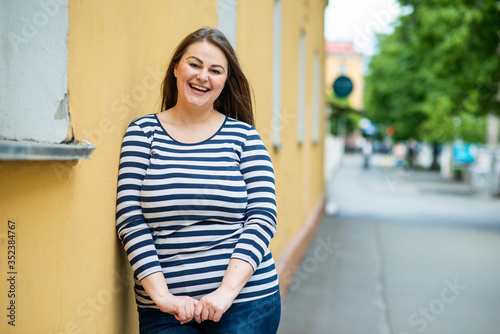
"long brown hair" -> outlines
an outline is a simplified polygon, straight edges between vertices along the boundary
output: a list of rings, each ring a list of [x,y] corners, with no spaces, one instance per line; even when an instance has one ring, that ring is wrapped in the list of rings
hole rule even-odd
[[[174,70],[189,46],[196,42],[206,41],[218,47],[224,54],[228,63],[228,75],[223,89],[220,95],[214,102],[214,109],[226,115],[247,123],[253,126],[254,122],[252,107],[251,92],[249,83],[242,70],[234,50],[229,42],[222,32],[217,29],[213,29],[208,27],[204,27],[195,31],[184,38],[179,44],[175,50],[170,61],[162,86],[162,90],[163,94],[162,99],[161,111],[169,109],[176,105],[178,93],[176,79],[174,75]]]

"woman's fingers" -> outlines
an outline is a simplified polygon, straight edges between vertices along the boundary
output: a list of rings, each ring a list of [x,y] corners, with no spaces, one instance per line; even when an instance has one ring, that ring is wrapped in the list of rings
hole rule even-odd
[[[208,309],[207,305],[204,305],[203,310],[201,315],[201,319],[202,321],[206,320],[210,320],[209,318],[210,312],[209,307]]]
[[[206,320],[210,320],[216,322],[220,321],[224,313],[224,309],[222,309],[215,304],[211,302],[208,298],[203,298],[199,301],[198,301],[194,308],[193,315],[194,319],[199,323]]]
[[[194,312],[194,316],[195,320],[199,323],[206,320],[212,320],[215,313],[212,307],[208,304],[206,300],[202,299],[201,299],[196,306]]]
[[[180,322],[182,323],[186,323],[192,320],[194,316],[194,310],[195,308],[194,303],[193,301],[189,301],[185,306],[185,317],[183,321]]]
[[[195,308],[198,301],[192,298],[188,297],[180,297],[179,303],[175,309],[174,317],[183,324],[188,322],[192,320],[195,314]]]
[[[185,307],[181,306],[177,308],[176,315],[177,321],[178,319],[181,323],[185,321],[186,317]]]
[[[223,310],[220,310],[216,312],[215,313],[213,316],[212,320],[215,322],[221,321],[220,320],[224,312],[221,311]]]
[[[201,316],[203,309],[203,303],[199,301],[198,301],[195,307],[194,312],[194,317],[196,321],[196,322],[201,323],[202,321],[202,316]]]

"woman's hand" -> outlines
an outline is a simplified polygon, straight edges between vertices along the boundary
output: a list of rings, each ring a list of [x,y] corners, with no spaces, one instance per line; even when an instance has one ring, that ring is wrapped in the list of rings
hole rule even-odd
[[[187,296],[175,296],[170,293],[167,286],[164,276],[162,272],[157,272],[148,276],[141,280],[141,284],[154,302],[160,309],[163,312],[171,314],[183,324],[192,320],[194,316],[194,310],[198,302],[197,300]]]
[[[232,292],[225,289],[221,286],[221,287],[209,294],[201,298],[196,307],[194,311],[194,317],[197,322],[200,323],[205,320],[211,320],[217,322],[221,319],[222,315],[227,311],[232,304],[237,294],[236,295]]]
[[[253,273],[253,267],[248,263],[239,259],[232,259],[230,260],[220,287],[211,293],[201,298],[196,307],[194,313],[194,317],[197,322],[200,323],[205,320],[210,320],[217,322],[221,319],[222,315],[227,311]]]
[[[161,311],[167,313],[172,314],[178,320],[183,324],[188,322],[192,320],[194,316],[195,309],[199,301],[190,297],[186,296],[175,296],[169,293],[163,297],[159,298],[156,302]]]

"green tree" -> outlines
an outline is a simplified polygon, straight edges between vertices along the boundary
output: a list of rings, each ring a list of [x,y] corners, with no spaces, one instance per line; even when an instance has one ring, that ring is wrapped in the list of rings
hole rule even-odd
[[[333,93],[326,95],[326,101],[330,108],[330,133],[333,135],[339,135],[338,131],[339,129],[339,122],[345,126],[345,133],[353,133],[358,127],[359,122],[363,117],[360,111],[357,110],[352,107],[347,98],[339,98]]]
[[[500,7],[495,0],[399,0],[400,4],[408,8],[409,14],[402,16],[392,34],[379,36],[379,52],[370,62],[365,91],[365,107],[370,118],[377,123],[389,124],[394,126],[396,139],[415,138],[436,143],[448,142],[457,139],[472,142],[484,141],[485,115],[491,112],[499,114],[500,104],[497,94],[500,77],[499,37],[500,27]]]

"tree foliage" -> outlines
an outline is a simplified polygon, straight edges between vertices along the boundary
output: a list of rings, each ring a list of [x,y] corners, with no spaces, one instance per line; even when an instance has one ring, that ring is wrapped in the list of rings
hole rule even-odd
[[[339,122],[343,123],[345,127],[345,131],[348,133],[353,133],[358,127],[358,123],[363,117],[358,110],[354,109],[347,98],[339,98],[332,92],[326,96],[326,101],[329,106],[331,111],[330,118],[330,133],[333,135],[339,135],[338,130]]]
[[[500,104],[497,95],[500,78],[500,7],[495,0],[399,0],[400,4],[408,8],[409,14],[401,17],[392,35],[379,35],[379,52],[370,61],[365,90],[365,106],[368,114],[372,120],[378,123],[390,124],[396,131],[395,135],[398,139],[413,138],[435,142],[444,142],[460,139],[471,142],[484,141],[485,115],[491,112],[499,114]]]

